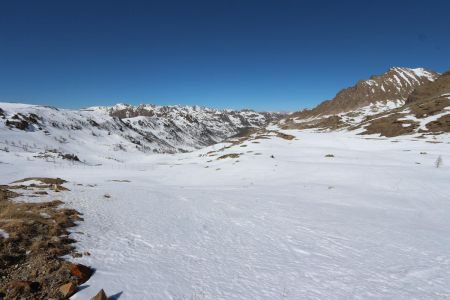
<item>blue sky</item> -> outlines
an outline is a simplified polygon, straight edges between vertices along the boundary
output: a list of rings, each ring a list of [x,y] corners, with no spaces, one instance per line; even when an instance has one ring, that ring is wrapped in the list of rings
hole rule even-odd
[[[441,72],[450,69],[450,5],[448,1],[292,1],[288,0],[268,1],[260,0],[216,1],[25,1],[0,1],[0,101],[14,101],[72,108],[118,103],[193,104],[222,108],[252,108],[258,110],[277,110],[290,111],[313,106],[326,99],[332,98],[339,90],[371,75],[382,73],[392,66],[425,67]]]

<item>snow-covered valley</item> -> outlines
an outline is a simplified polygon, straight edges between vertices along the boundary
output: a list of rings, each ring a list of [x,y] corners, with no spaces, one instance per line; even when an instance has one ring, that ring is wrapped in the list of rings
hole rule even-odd
[[[0,152],[0,183],[7,183],[26,177],[37,176],[60,177],[68,180],[69,192],[35,198],[23,196],[25,201],[39,201],[57,197],[83,214],[84,221],[74,228],[72,235],[80,252],[88,251],[91,255],[70,259],[93,267],[97,271],[72,299],[90,299],[101,287],[115,299],[366,299],[449,299],[450,292],[450,136],[446,134],[421,139],[408,136],[385,138],[358,135],[345,131],[318,133],[311,131],[286,130],[282,133],[295,136],[290,140],[274,136],[252,139],[234,145],[218,144],[189,153],[167,154],[148,154],[140,152],[118,156],[116,160],[100,160],[98,165],[61,160],[51,161],[36,158],[24,151]],[[442,162],[438,169],[435,164],[440,156]]]

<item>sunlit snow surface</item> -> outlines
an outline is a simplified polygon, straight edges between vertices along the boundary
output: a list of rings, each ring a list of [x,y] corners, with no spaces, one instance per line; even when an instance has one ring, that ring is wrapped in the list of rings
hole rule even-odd
[[[91,255],[74,260],[92,266],[98,271],[72,299],[90,299],[101,287],[110,295],[120,295],[119,299],[367,299],[449,299],[450,290],[450,135],[440,135],[432,143],[409,137],[389,139],[369,139],[346,132],[324,133],[285,131],[298,137],[290,141],[274,137],[231,147],[213,157],[204,155],[219,145],[186,154],[164,155],[124,154],[118,158],[122,163],[112,161],[100,166],[73,165],[65,162],[53,163],[35,159],[28,161],[25,154],[0,152],[0,182],[5,183],[28,176],[58,176],[70,181],[66,186],[72,191],[58,194],[67,204],[83,213],[84,221],[72,232],[80,252],[89,251]],[[225,153],[244,153],[237,159],[216,160]],[[440,169],[434,166],[439,154],[444,162]],[[127,180],[131,182],[116,182],[110,180]]]

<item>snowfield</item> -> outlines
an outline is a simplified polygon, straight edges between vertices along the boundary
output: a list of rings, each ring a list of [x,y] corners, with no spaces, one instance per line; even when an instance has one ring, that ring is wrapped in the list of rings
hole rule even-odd
[[[96,273],[72,299],[89,299],[101,288],[117,299],[329,299],[449,299],[450,292],[450,134],[426,139],[403,137],[389,139],[361,136],[346,132],[317,133],[306,131],[284,131],[297,137],[291,141],[275,137],[244,142],[209,156],[207,152],[220,149],[223,145],[215,145],[191,153],[157,154],[114,152],[116,160],[101,161],[101,165],[88,165],[60,160],[49,162],[34,158],[28,153],[0,151],[0,183],[7,183],[20,178],[35,176],[60,177],[70,181],[66,186],[72,191],[58,194],[67,204],[83,213],[84,220],[72,232],[80,252],[88,251],[92,255],[72,260],[95,267]],[[225,154],[241,154],[238,158],[216,159]],[[435,162],[440,155],[444,164],[436,169]],[[37,200],[23,196],[28,202]]]

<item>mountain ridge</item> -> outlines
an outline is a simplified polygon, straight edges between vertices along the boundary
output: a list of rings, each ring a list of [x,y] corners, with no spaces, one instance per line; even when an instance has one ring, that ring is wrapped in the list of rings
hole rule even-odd
[[[407,97],[412,93],[415,88],[430,81],[433,81],[438,78],[439,73],[422,68],[415,68],[393,67],[381,75],[373,75],[368,79],[364,80],[360,80],[353,86],[340,90],[333,99],[323,101],[313,108],[294,113],[296,117],[302,118],[311,117],[322,115],[327,115],[336,114],[353,110],[378,102],[397,101],[397,100],[406,101]]]
[[[446,115],[447,99],[443,91],[450,93],[450,81],[441,78],[449,78],[449,71],[442,74],[422,68],[411,69],[407,68],[393,67],[383,74],[372,76],[366,80],[360,80],[353,86],[342,90],[331,100],[327,100],[319,104],[315,108],[294,113],[278,122],[283,129],[354,130],[361,134],[379,134],[385,136],[396,136],[404,134],[437,134],[450,131],[446,123],[434,123],[433,130],[428,131],[426,122],[437,120],[427,119],[427,115],[422,112],[415,114],[423,109],[418,107],[422,106],[433,111]],[[430,102],[411,105],[428,95]],[[438,97],[444,97],[438,101]],[[408,122],[403,118],[409,118]],[[431,99],[434,94],[435,100]]]
[[[225,111],[196,107],[170,107],[147,105],[144,110],[130,106],[124,107],[129,110],[136,110],[134,115],[127,115],[121,106],[110,108],[83,109],[77,110],[35,105],[4,103],[0,103],[0,147],[8,148],[17,148],[19,141],[23,151],[31,149],[47,157],[72,154],[81,158],[94,154],[89,151],[91,144],[100,143],[102,151],[101,155],[105,157],[114,157],[118,152],[137,151],[142,152],[171,153],[191,151],[220,142],[250,128],[261,128],[278,119],[281,114],[259,113],[251,111]]]

